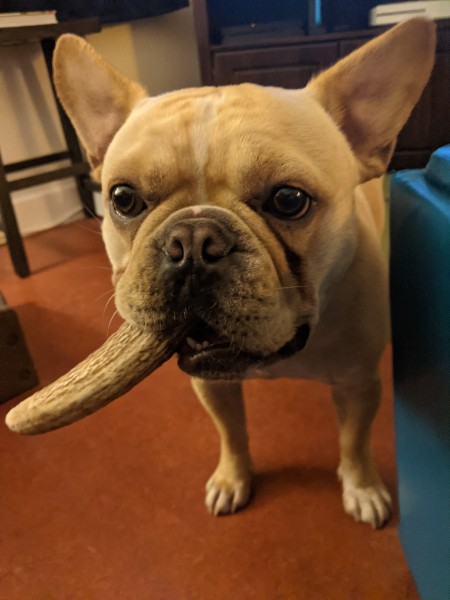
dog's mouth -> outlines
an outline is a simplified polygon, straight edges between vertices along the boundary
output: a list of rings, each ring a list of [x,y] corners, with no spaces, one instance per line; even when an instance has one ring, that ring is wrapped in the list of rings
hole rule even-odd
[[[186,337],[177,350],[178,356],[178,363],[181,369],[191,375],[201,377],[205,379],[240,379],[248,368],[255,365],[264,366],[271,364],[277,360],[291,356],[304,348],[309,338],[310,328],[308,324],[301,325],[292,339],[277,350],[269,355],[264,356],[259,354],[240,350],[238,345],[226,336],[219,333],[204,321],[199,319],[190,328]]]

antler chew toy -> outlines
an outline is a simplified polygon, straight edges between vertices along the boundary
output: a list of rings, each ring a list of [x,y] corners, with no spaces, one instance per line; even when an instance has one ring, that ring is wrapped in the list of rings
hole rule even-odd
[[[24,434],[35,434],[42,433],[68,425],[94,412],[125,393],[169,359],[174,352],[182,332],[174,328],[173,334],[164,333],[164,339],[161,334],[140,331],[128,323],[124,323],[104,344],[71,370],[53,383],[36,393],[13,408],[6,416],[6,424],[12,431]]]

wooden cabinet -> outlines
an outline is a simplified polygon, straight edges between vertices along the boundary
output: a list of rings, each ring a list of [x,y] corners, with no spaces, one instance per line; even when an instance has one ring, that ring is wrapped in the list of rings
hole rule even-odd
[[[314,73],[321,69],[323,64],[332,64],[338,57],[336,43],[325,43],[305,47],[301,45],[272,47],[268,48],[244,49],[228,52],[217,52],[214,57],[214,83],[220,85],[235,83],[251,82],[263,85],[269,85],[290,88],[297,88],[304,87]]]
[[[221,24],[214,20],[214,33],[210,25],[209,3],[205,0],[193,0],[203,84],[224,85],[246,82],[290,88],[299,88],[305,86],[313,74],[325,68],[382,32],[386,28],[376,28],[360,31],[349,31],[310,36],[303,35],[295,36],[272,32],[265,36],[257,32],[243,36],[221,38],[217,34]],[[431,79],[409,120],[399,137],[396,151],[391,163],[391,169],[417,168],[425,166],[432,151],[450,142],[450,20],[438,21],[438,37],[436,62]]]

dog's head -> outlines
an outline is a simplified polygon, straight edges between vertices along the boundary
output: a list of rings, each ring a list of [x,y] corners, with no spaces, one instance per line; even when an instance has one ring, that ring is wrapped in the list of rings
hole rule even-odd
[[[286,90],[246,84],[227,87],[189,89],[150,98],[140,86],[127,80],[95,53],[85,41],[74,36],[63,36],[58,43],[54,60],[55,82],[59,97],[74,124],[97,176],[101,179],[105,206],[103,231],[106,248],[113,267],[117,307],[123,318],[141,328],[169,328],[179,321],[190,321],[188,336],[179,349],[180,366],[189,373],[204,377],[238,377],[252,362],[271,361],[302,349],[318,320],[325,293],[348,267],[358,242],[355,224],[354,189],[358,184],[383,173],[391,157],[398,134],[419,97],[432,69],[435,27],[427,20],[415,19],[394,28],[319,75],[303,90]]]

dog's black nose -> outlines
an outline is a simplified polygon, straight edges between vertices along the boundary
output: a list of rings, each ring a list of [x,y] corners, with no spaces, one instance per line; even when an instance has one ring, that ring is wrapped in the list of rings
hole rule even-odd
[[[195,266],[206,267],[219,261],[232,253],[235,245],[235,238],[233,233],[219,223],[207,218],[191,218],[176,222],[165,232],[162,249],[173,265],[183,266],[187,263],[191,263]]]

